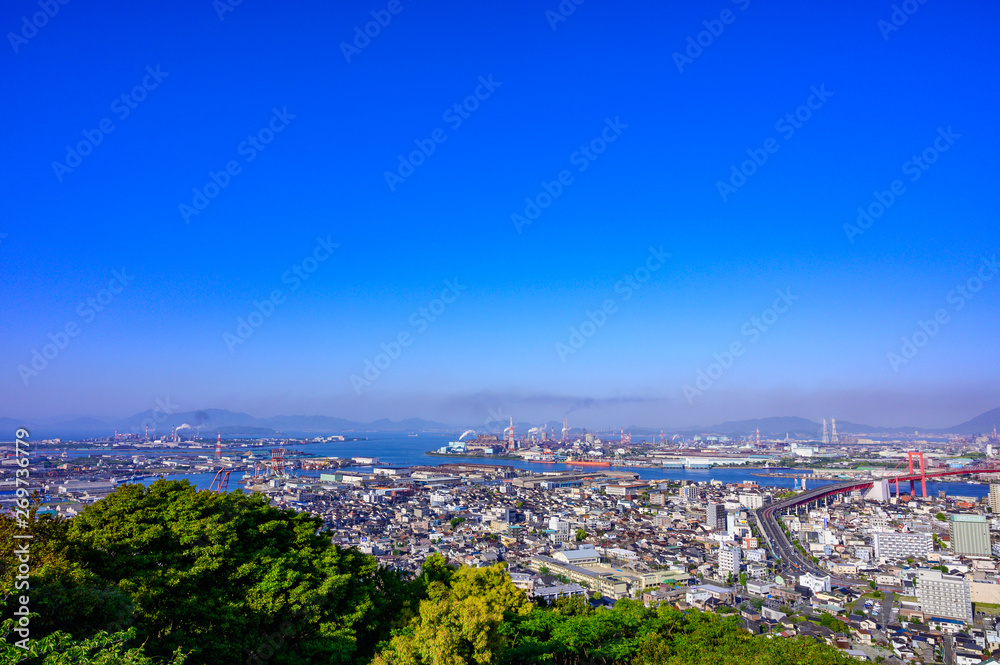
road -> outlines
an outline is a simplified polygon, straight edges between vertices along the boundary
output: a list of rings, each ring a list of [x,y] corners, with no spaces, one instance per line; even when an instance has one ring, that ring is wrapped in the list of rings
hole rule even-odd
[[[858,489],[870,487],[872,483],[852,481],[827,485],[800,493],[793,497],[756,510],[754,514],[757,522],[773,555],[782,560],[790,572],[796,575],[808,573],[825,576],[830,574],[817,566],[806,556],[801,553],[787,538],[774,513],[789,508],[793,508],[830,495]],[[836,578],[831,575],[831,583],[843,586],[857,585],[864,582],[857,580]]]
[[[891,620],[891,612],[894,602],[894,595],[892,591],[885,591],[885,596],[882,601],[882,611],[879,624],[882,629],[886,629]]]
[[[943,660],[946,665],[954,665],[955,661],[954,646],[954,641],[952,636],[943,636],[942,642]]]

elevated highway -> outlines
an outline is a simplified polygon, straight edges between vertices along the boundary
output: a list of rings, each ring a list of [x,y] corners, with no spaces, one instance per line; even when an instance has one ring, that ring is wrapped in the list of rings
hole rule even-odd
[[[909,473],[890,476],[880,479],[858,479],[829,483],[799,493],[792,497],[755,510],[754,515],[769,548],[774,556],[784,562],[789,573],[800,574],[809,573],[826,576],[831,574],[816,565],[790,542],[778,522],[776,515],[783,514],[824,501],[829,497],[858,490],[866,491],[883,479],[895,484],[898,496],[900,482],[910,482],[912,494],[915,482],[920,481],[926,497],[926,479],[931,478],[989,473],[1000,473],[1000,467],[995,464],[977,464],[955,469],[926,472],[923,466],[922,454],[912,453],[911,458],[920,457],[920,472],[914,473],[911,459]],[[838,585],[853,585],[867,583],[862,581],[840,578],[831,575],[831,583]]]
[[[813,503],[824,501],[831,496],[851,492],[857,489],[866,490],[873,486],[873,480],[855,480],[828,484],[802,492],[793,497],[769,505],[753,511],[757,522],[773,555],[786,564],[789,573],[796,574],[810,573],[825,576],[831,574],[815,564],[789,541],[774,515],[785,513]],[[831,575],[831,584],[846,585],[859,584],[857,580],[837,578]]]

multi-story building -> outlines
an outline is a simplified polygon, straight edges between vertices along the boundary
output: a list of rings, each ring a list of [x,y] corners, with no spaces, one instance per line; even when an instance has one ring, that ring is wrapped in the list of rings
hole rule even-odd
[[[930,534],[918,533],[876,532],[873,538],[874,553],[876,558],[899,559],[910,557],[925,557],[933,551],[933,542]]]
[[[549,531],[548,536],[550,541],[556,543],[562,543],[571,541],[573,537],[570,530],[570,523],[559,519],[558,517],[551,517],[549,521]]]
[[[741,512],[728,512],[726,516],[726,529],[729,534],[734,537],[742,537],[751,533],[748,521],[745,513]]]
[[[706,513],[706,524],[711,529],[727,529],[727,524],[725,505],[721,503],[709,502]]]
[[[686,485],[680,489],[680,498],[687,503],[693,503],[699,501],[701,495],[700,488],[695,485]]]
[[[735,577],[739,576],[742,558],[740,549],[734,547],[722,546],[719,551],[719,567],[720,575],[731,574]]]
[[[746,493],[739,495],[740,504],[750,510],[755,510],[763,506],[763,496],[759,494]]]
[[[994,515],[1000,514],[1000,483],[990,483],[989,500],[989,505]]]
[[[950,540],[952,552],[960,555],[989,557],[991,553],[989,527],[986,517],[982,515],[964,514],[953,514],[949,523]]]
[[[916,581],[916,593],[919,605],[924,614],[933,617],[956,618],[971,624],[973,618],[970,586],[968,580],[959,576],[947,575],[938,570],[919,570]]]
[[[799,576],[799,584],[809,589],[814,593],[827,592],[831,591],[831,577],[814,575],[807,573]]]

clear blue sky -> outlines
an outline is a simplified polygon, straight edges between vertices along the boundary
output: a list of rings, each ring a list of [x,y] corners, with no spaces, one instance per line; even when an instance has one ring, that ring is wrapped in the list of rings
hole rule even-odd
[[[881,424],[951,425],[998,405],[1000,279],[987,280],[970,301],[951,293],[998,253],[997,7],[986,2],[928,2],[889,32],[893,3],[849,2],[812,6],[721,0],[688,4],[583,2],[565,21],[553,21],[557,0],[502,3],[346,2],[326,6],[246,0],[222,16],[210,0],[161,4],[68,2],[36,30],[23,27],[40,5],[16,0],[0,11],[4,90],[0,271],[4,322],[0,334],[0,416],[131,415],[167,396],[182,409],[225,408],[261,415],[316,413],[359,419],[418,416],[456,423],[484,422],[493,408],[527,422],[569,417],[584,426],[707,424],[727,419],[791,414]],[[844,229],[896,179],[905,189],[862,234]],[[401,332],[411,341],[368,386],[352,380]],[[530,225],[511,221],[564,170],[567,185]],[[941,308],[949,318],[906,363],[890,359]],[[736,341],[744,351],[699,394],[684,390]],[[661,247],[670,255],[628,299],[619,283]],[[197,215],[181,210],[232,160],[235,174]],[[276,288],[284,296],[269,317],[237,343],[238,325]],[[318,237],[339,245],[296,290],[293,268],[314,255]],[[577,350],[570,334],[610,298],[614,311]],[[777,288],[799,297],[758,336],[750,329],[776,299]],[[464,287],[432,322],[420,315],[444,289],[446,279]],[[103,123],[114,127],[77,162],[66,152]],[[431,154],[399,181],[399,159],[418,147],[435,144]],[[88,305],[123,268],[125,285],[99,312]],[[345,49],[374,13],[388,23],[359,48]],[[744,182],[729,176],[750,156],[767,159]],[[36,362],[52,335],[66,345]],[[908,161],[926,151],[935,161],[921,169]],[[77,335],[59,338],[68,323]]]

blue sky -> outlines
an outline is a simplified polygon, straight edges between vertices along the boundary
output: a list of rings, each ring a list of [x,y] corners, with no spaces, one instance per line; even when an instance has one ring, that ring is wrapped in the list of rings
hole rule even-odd
[[[418,416],[456,423],[480,423],[496,408],[526,422],[571,417],[582,426],[679,426],[777,414],[930,427],[954,424],[998,405],[1000,279],[984,279],[971,298],[954,294],[997,256],[997,8],[981,2],[925,2],[890,31],[893,4],[852,2],[795,8],[750,0],[624,6],[589,0],[558,22],[555,0],[496,5],[421,2],[267,3],[247,0],[223,13],[209,0],[153,6],[67,2],[37,30],[24,27],[41,6],[20,0],[3,8],[4,149],[0,252],[4,321],[0,351],[0,395],[8,418],[71,414],[123,416],[150,408],[164,396],[186,409],[227,408],[262,415],[318,413],[362,420]],[[899,193],[868,229],[844,230],[896,180]],[[650,248],[670,255],[626,299],[625,275],[643,276]],[[759,335],[747,334],[774,303],[779,289],[796,297]],[[511,219],[546,190],[559,193],[529,225]],[[276,288],[281,302],[255,327],[239,327]],[[584,339],[572,334],[609,299],[614,311]],[[434,149],[400,177],[399,156],[433,144]],[[375,36],[346,49],[368,22],[388,18]],[[948,320],[924,340],[919,325],[943,309]],[[743,352],[719,372],[710,366],[736,342]],[[395,358],[377,355],[401,334],[410,336]],[[225,184],[211,200],[199,200],[212,175]],[[117,270],[126,286],[102,295]],[[99,312],[85,303],[100,296],[106,303]],[[730,181],[732,166],[753,174]],[[458,286],[439,302],[446,279]],[[698,387],[699,370],[717,377]],[[934,163],[913,166],[925,151]],[[66,156],[82,142],[84,157]]]

